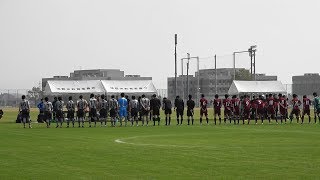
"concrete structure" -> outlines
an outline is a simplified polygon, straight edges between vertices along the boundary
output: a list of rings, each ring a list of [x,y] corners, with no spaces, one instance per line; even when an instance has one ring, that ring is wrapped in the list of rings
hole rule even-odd
[[[215,84],[216,84],[215,79],[215,69],[203,69],[199,71],[199,94],[205,94],[207,99],[213,99],[215,94],[216,94],[215,89],[216,91]],[[221,96],[227,93],[233,81],[233,76],[234,72],[233,68],[221,68],[217,70],[217,93]],[[186,75],[177,77],[177,94],[187,99],[188,94],[187,93],[187,79]],[[189,92],[194,98],[194,99],[198,101],[197,90],[197,84],[198,74],[196,71],[195,76],[189,74]],[[167,84],[168,82],[168,98],[174,99],[174,77],[168,77]],[[278,76],[267,76],[264,74],[256,74],[256,81],[276,81]],[[244,72],[245,75],[250,76],[249,70],[242,68],[237,68],[236,73]],[[236,80],[247,80],[242,78],[240,74],[236,75]]]
[[[293,76],[292,79],[292,92],[293,94],[302,95],[306,95],[310,96],[314,93],[312,92],[316,92],[320,93],[320,75],[317,73],[307,73],[302,76]]]
[[[125,72],[118,69],[93,69],[89,70],[75,70],[74,72],[70,73],[70,77],[66,76],[55,76],[51,78],[43,78],[42,81],[42,90],[44,90],[46,85],[49,80],[53,81],[54,80],[103,80],[152,80],[152,77],[142,77],[139,75],[126,75],[123,73]]]

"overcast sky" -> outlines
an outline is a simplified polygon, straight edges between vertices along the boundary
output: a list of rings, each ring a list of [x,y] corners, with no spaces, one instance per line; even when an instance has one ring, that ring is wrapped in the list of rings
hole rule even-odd
[[[42,77],[50,77],[56,75],[67,75],[75,69],[112,68],[124,70],[126,74],[139,74],[143,76],[152,76],[157,88],[166,88],[167,76],[174,76],[174,34],[178,33],[178,59],[185,57],[187,52],[194,56],[202,57],[200,64],[200,68],[213,68],[213,55],[218,54],[218,67],[232,67],[232,51],[247,50],[250,45],[257,45],[257,72],[272,75],[277,75],[283,83],[291,83],[291,75],[299,75],[307,72],[318,73],[320,68],[320,26],[319,22],[320,12],[320,0],[226,0],[222,1],[214,0],[118,0],[112,1],[100,0],[60,0],[51,1],[41,0],[0,0],[0,89],[27,88],[37,86]],[[237,67],[250,67],[248,54],[237,55]],[[191,74],[195,71],[195,64],[191,64]]]

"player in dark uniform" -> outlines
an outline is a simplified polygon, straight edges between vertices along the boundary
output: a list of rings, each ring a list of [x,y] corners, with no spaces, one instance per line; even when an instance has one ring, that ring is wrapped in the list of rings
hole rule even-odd
[[[313,102],[314,106],[314,115],[315,125],[317,122],[317,116],[319,120],[319,124],[320,122],[320,99],[316,92],[313,93],[314,99],[314,104]]]
[[[292,110],[289,117],[290,119],[290,123],[292,123],[293,117],[295,114],[297,121],[298,124],[299,122],[300,113],[300,109],[301,101],[297,98],[299,97],[295,94],[293,94],[293,98],[291,102],[292,104]]]
[[[165,116],[166,124],[165,123],[166,126],[170,125],[171,121],[172,108],[172,104],[170,100],[165,97],[163,99],[162,105],[163,104],[162,108],[164,111],[166,118]]]
[[[233,119],[235,125],[236,123],[236,119],[239,125],[240,115],[240,107],[241,103],[239,99],[238,99],[236,95],[233,95],[231,102],[231,104],[233,115]]]
[[[310,108],[311,102],[309,98],[308,99],[306,95],[304,95],[303,98],[303,107],[302,120],[301,124],[305,123],[304,122],[304,116],[307,115],[308,115],[309,120],[309,124],[311,123]]]
[[[178,124],[182,125],[184,112],[184,101],[178,96],[177,96],[174,103],[175,107],[174,110],[176,111],[177,125],[180,125]],[[179,116],[181,120],[180,124],[179,122]]]
[[[73,100],[72,101],[72,96],[69,96],[69,101],[68,101],[66,106],[67,110],[67,128],[69,128],[70,120],[72,123],[73,128],[74,126],[75,120],[74,116],[75,112],[75,104]]]
[[[252,98],[251,102],[250,100],[251,108],[251,114],[250,119],[254,119],[255,120],[257,116],[256,112],[257,114],[257,106],[256,102],[258,97],[257,97],[253,95]]]
[[[268,114],[267,112],[268,116],[267,115],[269,123],[269,124],[271,123],[271,119],[275,119],[276,121],[276,123],[278,123],[277,121],[277,117],[275,115],[275,101],[272,94],[269,94],[267,100],[267,110]]]
[[[132,98],[129,105],[129,109],[131,116],[131,126],[135,125],[134,124],[134,120],[136,122],[136,126],[138,126],[138,111],[139,111],[138,109],[139,103],[135,96],[132,96]]]
[[[194,113],[195,103],[193,99],[192,100],[192,95],[187,96],[189,97],[189,100],[187,102],[187,111],[188,125],[190,125],[190,118],[192,122],[192,126],[194,123]]]
[[[216,126],[216,121],[218,115],[219,120],[219,124],[221,124],[221,113],[222,101],[223,100],[219,99],[219,95],[217,94],[216,93],[215,98],[213,102],[214,110],[214,122]]]
[[[77,102],[77,115],[79,127],[78,125],[79,128],[81,123],[82,124],[82,128],[84,128],[84,124],[85,114],[86,109],[88,105],[87,101],[84,99],[83,98],[82,94],[81,96],[80,94],[79,99]]]
[[[52,110],[52,117],[55,122],[57,122],[58,121],[56,115],[57,109],[56,102],[58,101],[57,97],[54,97],[54,100],[52,102],[53,109]]]
[[[206,118],[207,125],[209,125],[208,111],[207,108],[208,102],[205,98],[204,94],[201,94],[200,105],[200,125],[202,125],[202,119],[204,114]]]
[[[284,120],[286,124],[287,117],[286,119],[287,113],[287,102],[286,98],[283,97],[282,94],[277,95],[279,96],[278,100],[279,108],[281,125],[283,123],[283,119]]]
[[[103,94],[99,97],[101,98],[99,102],[99,112],[101,127],[103,126],[103,121],[104,123],[105,128],[107,126],[107,122],[109,107],[108,101],[105,99],[105,95]]]
[[[158,127],[160,124],[160,113],[161,103],[160,99],[157,98],[156,94],[153,94],[153,95],[150,101],[150,106],[153,122],[153,126],[155,126],[155,122],[158,121]]]
[[[111,95],[111,99],[109,101],[110,114],[111,126],[114,127],[115,127],[116,123],[116,119],[118,111],[118,104],[117,100],[116,100],[114,95]]]
[[[150,100],[143,94],[140,102],[141,106],[142,122],[142,126],[144,126],[144,122],[146,119],[146,126],[148,126],[149,120],[150,104]]]
[[[28,123],[29,127],[29,128],[33,128],[31,127],[30,114],[30,106],[29,101],[25,99],[27,97],[24,95],[22,95],[22,101],[20,103],[19,109],[19,113],[20,113],[22,118],[22,122],[24,126],[24,128],[26,127],[26,123]],[[1,117],[3,115],[3,111],[2,113]]]
[[[231,124],[232,111],[231,108],[231,101],[228,94],[225,94],[225,99],[223,100],[224,110],[224,123],[226,123],[226,121],[228,118]]]
[[[48,97],[45,97],[44,108],[44,114],[47,127],[48,128],[49,128],[51,124],[52,114],[53,106],[51,102],[49,101]]]
[[[262,95],[259,95],[259,97],[256,101],[257,106],[257,110],[256,114],[257,114],[255,121],[255,124],[257,124],[258,116],[260,120],[261,118],[262,125],[264,120],[265,114],[265,104],[264,99]]]
[[[248,124],[250,124],[250,118],[251,106],[251,102],[248,95],[245,95],[242,104],[244,108],[243,109],[243,115],[242,120],[243,118],[243,124],[245,124],[245,120],[247,119],[248,120]]]
[[[127,104],[127,110],[126,123],[130,121],[131,120],[130,105],[130,101],[131,101],[128,95],[125,95],[125,98],[127,101],[128,106]]]
[[[59,123],[60,124],[60,128],[62,128],[62,126],[64,119],[64,111],[63,113],[64,102],[62,101],[62,97],[60,96],[59,95],[58,99],[55,104],[56,108],[56,121],[57,125],[56,128],[58,128],[59,127]]]
[[[98,105],[97,100],[94,95],[95,94],[91,94],[90,96],[89,105],[89,127],[91,127],[91,122],[94,122],[94,127],[96,127],[97,117],[97,107]]]

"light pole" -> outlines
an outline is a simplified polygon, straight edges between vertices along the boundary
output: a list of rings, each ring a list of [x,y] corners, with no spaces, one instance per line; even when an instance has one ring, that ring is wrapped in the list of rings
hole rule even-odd
[[[175,80],[174,91],[176,97],[177,94],[177,51],[176,53],[177,47],[177,34],[175,34],[175,55],[174,53],[175,57]]]
[[[254,65],[254,77],[255,75],[255,55],[256,49],[254,49],[258,46],[254,45],[253,46],[249,46],[251,47],[246,51],[241,51],[233,52],[233,62],[234,80],[236,80],[236,69],[235,67],[236,59],[235,55],[237,54],[249,52],[249,54],[251,58],[250,57],[251,61],[251,68],[250,70],[251,76],[251,81],[252,79],[252,73],[253,75],[252,70]],[[254,57],[254,64],[252,61],[253,61],[252,57]],[[254,54],[254,56],[251,55]]]
[[[198,73],[197,82],[197,98],[199,101],[200,94],[199,96],[200,90],[200,80],[199,63],[199,59],[201,59],[197,56],[198,57],[190,57],[190,55],[191,54],[187,53],[187,58],[182,58],[181,61],[181,65],[182,79],[184,83],[183,70],[183,60],[188,60],[187,65],[187,83],[186,81],[187,87],[187,92],[189,96],[189,71],[188,73],[189,69],[189,63],[190,65],[189,61],[195,59],[197,60],[197,75]],[[185,99],[184,90],[184,86],[182,86],[183,92],[183,96]]]
[[[216,59],[216,53],[214,56],[215,70],[215,94],[217,94],[217,72]]]

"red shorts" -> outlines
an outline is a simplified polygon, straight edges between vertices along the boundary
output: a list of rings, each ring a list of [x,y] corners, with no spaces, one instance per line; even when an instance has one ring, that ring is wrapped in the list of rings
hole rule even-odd
[[[230,109],[226,108],[225,110],[224,108],[224,116],[226,117],[227,116],[231,116],[232,115],[232,111]]]
[[[243,113],[244,118],[249,118],[250,116],[250,110],[246,109],[248,110],[245,109]]]
[[[233,113],[235,114],[233,115],[238,115],[236,116],[240,115],[240,109],[234,109]]]
[[[275,109],[272,107],[271,107],[267,109],[268,114],[273,114],[271,115],[275,114]]]
[[[207,109],[200,109],[200,116],[204,116],[203,115],[207,116],[208,114],[208,113]]]
[[[214,110],[214,114],[220,116],[221,114],[221,108],[215,108]]]
[[[291,113],[292,114],[296,115],[297,116],[301,115],[300,114],[300,109],[293,109]]]
[[[306,115],[310,116],[310,109],[304,109],[303,111],[303,115],[308,114]]]
[[[257,112],[257,114],[261,115],[265,115],[265,109],[258,109]]]
[[[280,108],[280,114],[281,116],[285,116],[287,112],[287,110],[283,108]]]

